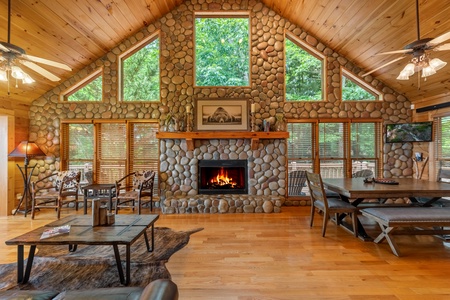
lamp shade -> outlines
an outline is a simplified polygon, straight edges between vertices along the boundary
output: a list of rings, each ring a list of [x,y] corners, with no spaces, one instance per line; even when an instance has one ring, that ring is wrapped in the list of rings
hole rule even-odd
[[[447,63],[437,58],[433,58],[429,63],[436,71],[444,67]]]
[[[425,77],[430,76],[434,74],[436,74],[436,70],[431,66],[430,65],[422,69],[422,77]]]
[[[35,142],[25,141],[21,141],[19,145],[7,156],[12,157],[25,157],[25,158],[37,156],[44,156],[46,155],[39,147]]]

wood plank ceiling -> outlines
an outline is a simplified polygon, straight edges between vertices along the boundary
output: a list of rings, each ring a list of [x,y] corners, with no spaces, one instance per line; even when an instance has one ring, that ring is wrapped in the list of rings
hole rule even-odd
[[[119,0],[79,0],[75,1],[61,0],[12,0],[11,19],[11,43],[19,46],[25,50],[27,54],[65,63],[72,68],[72,72],[50,67],[45,67],[50,71],[64,80],[70,77],[76,72],[106,53],[125,38],[151,23],[181,4],[184,0],[135,0],[131,1]],[[400,49],[417,39],[415,0],[260,0],[266,5],[287,19],[303,28],[324,43],[350,59],[364,71],[369,71],[401,55],[393,55],[374,56],[378,53]],[[409,56],[377,71],[372,75],[406,96],[413,102],[426,98],[437,97],[449,93],[450,83],[450,51],[431,52],[432,57],[438,57],[449,64],[425,81],[420,80],[420,88],[417,74],[407,81],[395,80],[399,73],[408,62]],[[420,24],[421,37],[436,37],[450,30],[450,0],[419,0]],[[60,83],[48,80],[30,71],[37,83],[30,85],[11,86],[11,94],[7,96],[7,86],[5,82],[0,82],[0,103],[13,100],[24,103],[29,103]],[[0,0],[0,41],[7,41],[7,0]]]

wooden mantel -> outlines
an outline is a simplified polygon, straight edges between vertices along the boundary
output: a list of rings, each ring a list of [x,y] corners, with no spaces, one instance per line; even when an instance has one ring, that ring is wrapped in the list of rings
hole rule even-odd
[[[188,150],[194,150],[194,140],[197,139],[251,139],[251,146],[252,150],[256,150],[260,139],[285,139],[289,138],[289,132],[260,132],[238,131],[207,131],[203,132],[157,132],[155,136],[159,139],[185,139],[187,146]]]

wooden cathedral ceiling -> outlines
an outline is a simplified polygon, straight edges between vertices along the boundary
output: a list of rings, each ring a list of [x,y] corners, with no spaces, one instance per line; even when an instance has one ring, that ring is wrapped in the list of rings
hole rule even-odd
[[[68,64],[74,70],[70,72],[50,67],[45,67],[64,80],[70,77],[85,66],[102,56],[128,36],[158,19],[185,1],[181,0],[12,0],[11,29],[11,42],[23,48],[28,54]],[[373,56],[380,52],[398,50],[417,39],[415,0],[260,0],[267,6],[285,18],[296,24],[361,67],[363,71],[368,71],[400,56],[396,55]],[[450,51],[432,52],[433,57],[438,57],[449,64],[425,81],[421,80],[419,91],[417,73],[408,81],[395,80],[398,74],[408,61],[406,58],[377,71],[372,75],[406,96],[413,102],[426,98],[447,94],[450,88]],[[450,30],[450,0],[420,0],[420,25],[421,37],[436,37]],[[0,108],[3,101],[29,103],[60,83],[48,80],[30,71],[37,82],[31,85],[22,85],[18,88],[11,86],[11,96],[7,96],[5,82],[0,82]],[[7,0],[0,0],[0,41],[7,41]]]

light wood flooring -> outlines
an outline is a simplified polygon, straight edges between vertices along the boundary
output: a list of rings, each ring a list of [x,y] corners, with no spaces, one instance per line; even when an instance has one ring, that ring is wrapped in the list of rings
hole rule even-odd
[[[169,227],[175,230],[186,230],[201,227],[205,229],[192,235],[189,244],[172,256],[167,264],[173,280],[179,287],[180,299],[237,299],[241,300],[260,299],[400,299],[408,300],[421,299],[450,299],[450,248],[445,248],[441,240],[430,236],[398,236],[397,241],[403,257],[395,257],[386,243],[377,245],[371,242],[364,242],[354,237],[342,228],[330,222],[325,239],[321,237],[321,217],[316,217],[314,228],[309,227],[309,207],[283,207],[280,214],[211,214],[161,215],[155,226]],[[0,263],[16,262],[16,248],[3,244],[6,240],[56,219],[56,212],[49,210],[38,212],[35,220],[21,215],[0,218]],[[64,209],[63,216],[74,213],[73,209]],[[367,224],[372,234],[376,234],[374,224]]]

